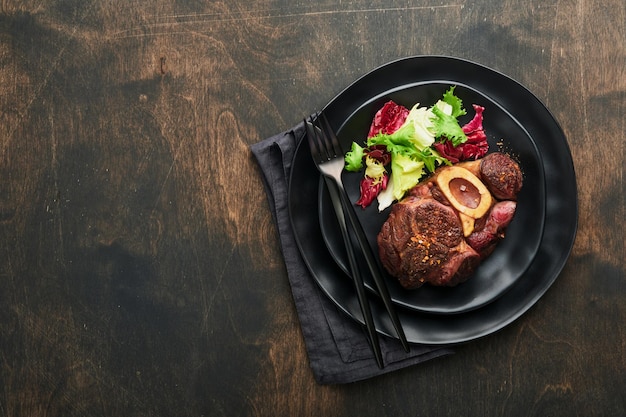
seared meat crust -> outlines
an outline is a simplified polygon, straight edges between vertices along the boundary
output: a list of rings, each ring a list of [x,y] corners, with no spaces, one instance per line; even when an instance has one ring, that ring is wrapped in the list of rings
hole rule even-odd
[[[481,160],[480,167],[480,177],[495,198],[501,200],[515,200],[522,186],[522,173],[517,163],[508,156],[502,153],[493,153],[486,156]]]
[[[429,196],[410,196],[395,204],[388,219],[383,226],[377,238],[381,260],[390,274],[398,278],[405,288],[415,288],[421,286],[429,275],[435,277],[442,274],[442,270],[451,250],[461,243],[463,237],[460,220],[452,208],[442,204]]]

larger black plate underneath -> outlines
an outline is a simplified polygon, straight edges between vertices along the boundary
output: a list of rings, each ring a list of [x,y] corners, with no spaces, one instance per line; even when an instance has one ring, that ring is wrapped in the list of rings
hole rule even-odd
[[[374,70],[353,83],[330,102],[324,110],[332,126],[344,143],[363,137],[363,126],[368,126],[374,111],[388,98],[395,98],[402,104],[420,102],[429,105],[439,98],[444,86],[457,85],[466,106],[474,102],[487,108],[485,115],[485,127],[494,146],[501,141],[520,162],[525,175],[525,185],[519,200],[522,205],[509,229],[509,234],[489,263],[481,266],[482,272],[446,294],[446,288],[425,288],[405,292],[389,283],[396,303],[405,307],[400,309],[401,320],[409,342],[428,344],[450,344],[464,342],[488,335],[506,326],[532,307],[549,288],[558,276],[568,257],[575,238],[578,217],[576,179],[571,156],[567,141],[556,120],[541,102],[523,86],[505,75],[478,64],[455,58],[436,56],[420,56],[397,60]],[[359,306],[352,284],[341,267],[341,255],[329,238],[333,233],[324,222],[324,195],[320,195],[319,176],[305,144],[300,144],[294,158],[290,180],[289,208],[293,229],[304,260],[323,292],[342,310],[356,320],[362,322]],[[371,296],[378,332],[394,337],[393,329],[380,302]],[[369,213],[360,213],[365,226],[375,230],[377,222],[368,220]],[[530,225],[530,238],[525,237],[528,221]],[[355,188],[348,183],[347,188],[354,194]],[[467,294],[460,293],[465,286]]]

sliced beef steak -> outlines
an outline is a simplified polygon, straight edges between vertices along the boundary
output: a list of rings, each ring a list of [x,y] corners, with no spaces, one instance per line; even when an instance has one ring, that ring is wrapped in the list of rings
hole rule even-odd
[[[473,233],[466,238],[469,245],[479,252],[482,258],[486,258],[495,248],[498,242],[504,238],[506,228],[512,220],[515,213],[516,205],[516,201],[502,201],[495,204],[486,218],[481,224],[477,226]]]

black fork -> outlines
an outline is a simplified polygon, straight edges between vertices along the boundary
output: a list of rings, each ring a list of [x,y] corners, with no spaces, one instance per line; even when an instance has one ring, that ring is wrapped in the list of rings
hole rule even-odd
[[[341,176],[344,165],[343,153],[336,136],[324,114],[319,113],[305,120],[308,142],[315,165],[325,178],[340,227],[346,248],[351,271],[364,320],[377,362],[380,368],[384,366],[376,331],[359,266],[357,262],[345,219],[347,217],[381,298],[390,317],[395,330],[405,350],[409,352],[409,346],[397,313],[393,304],[379,266],[360,223],[345,191]]]

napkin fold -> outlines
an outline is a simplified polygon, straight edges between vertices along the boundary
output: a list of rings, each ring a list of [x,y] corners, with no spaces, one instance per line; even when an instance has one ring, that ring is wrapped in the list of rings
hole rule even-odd
[[[398,341],[381,335],[379,337],[385,365],[384,369],[379,369],[370,347],[365,329],[341,311],[321,292],[307,268],[298,249],[288,214],[288,184],[292,160],[298,144],[305,134],[304,122],[292,128],[252,145],[251,149],[263,173],[263,180],[271,211],[279,233],[281,248],[312,371],[318,384],[340,384],[358,381],[424,362],[431,359],[452,353],[451,348],[426,346],[412,344],[410,352],[406,353]]]

